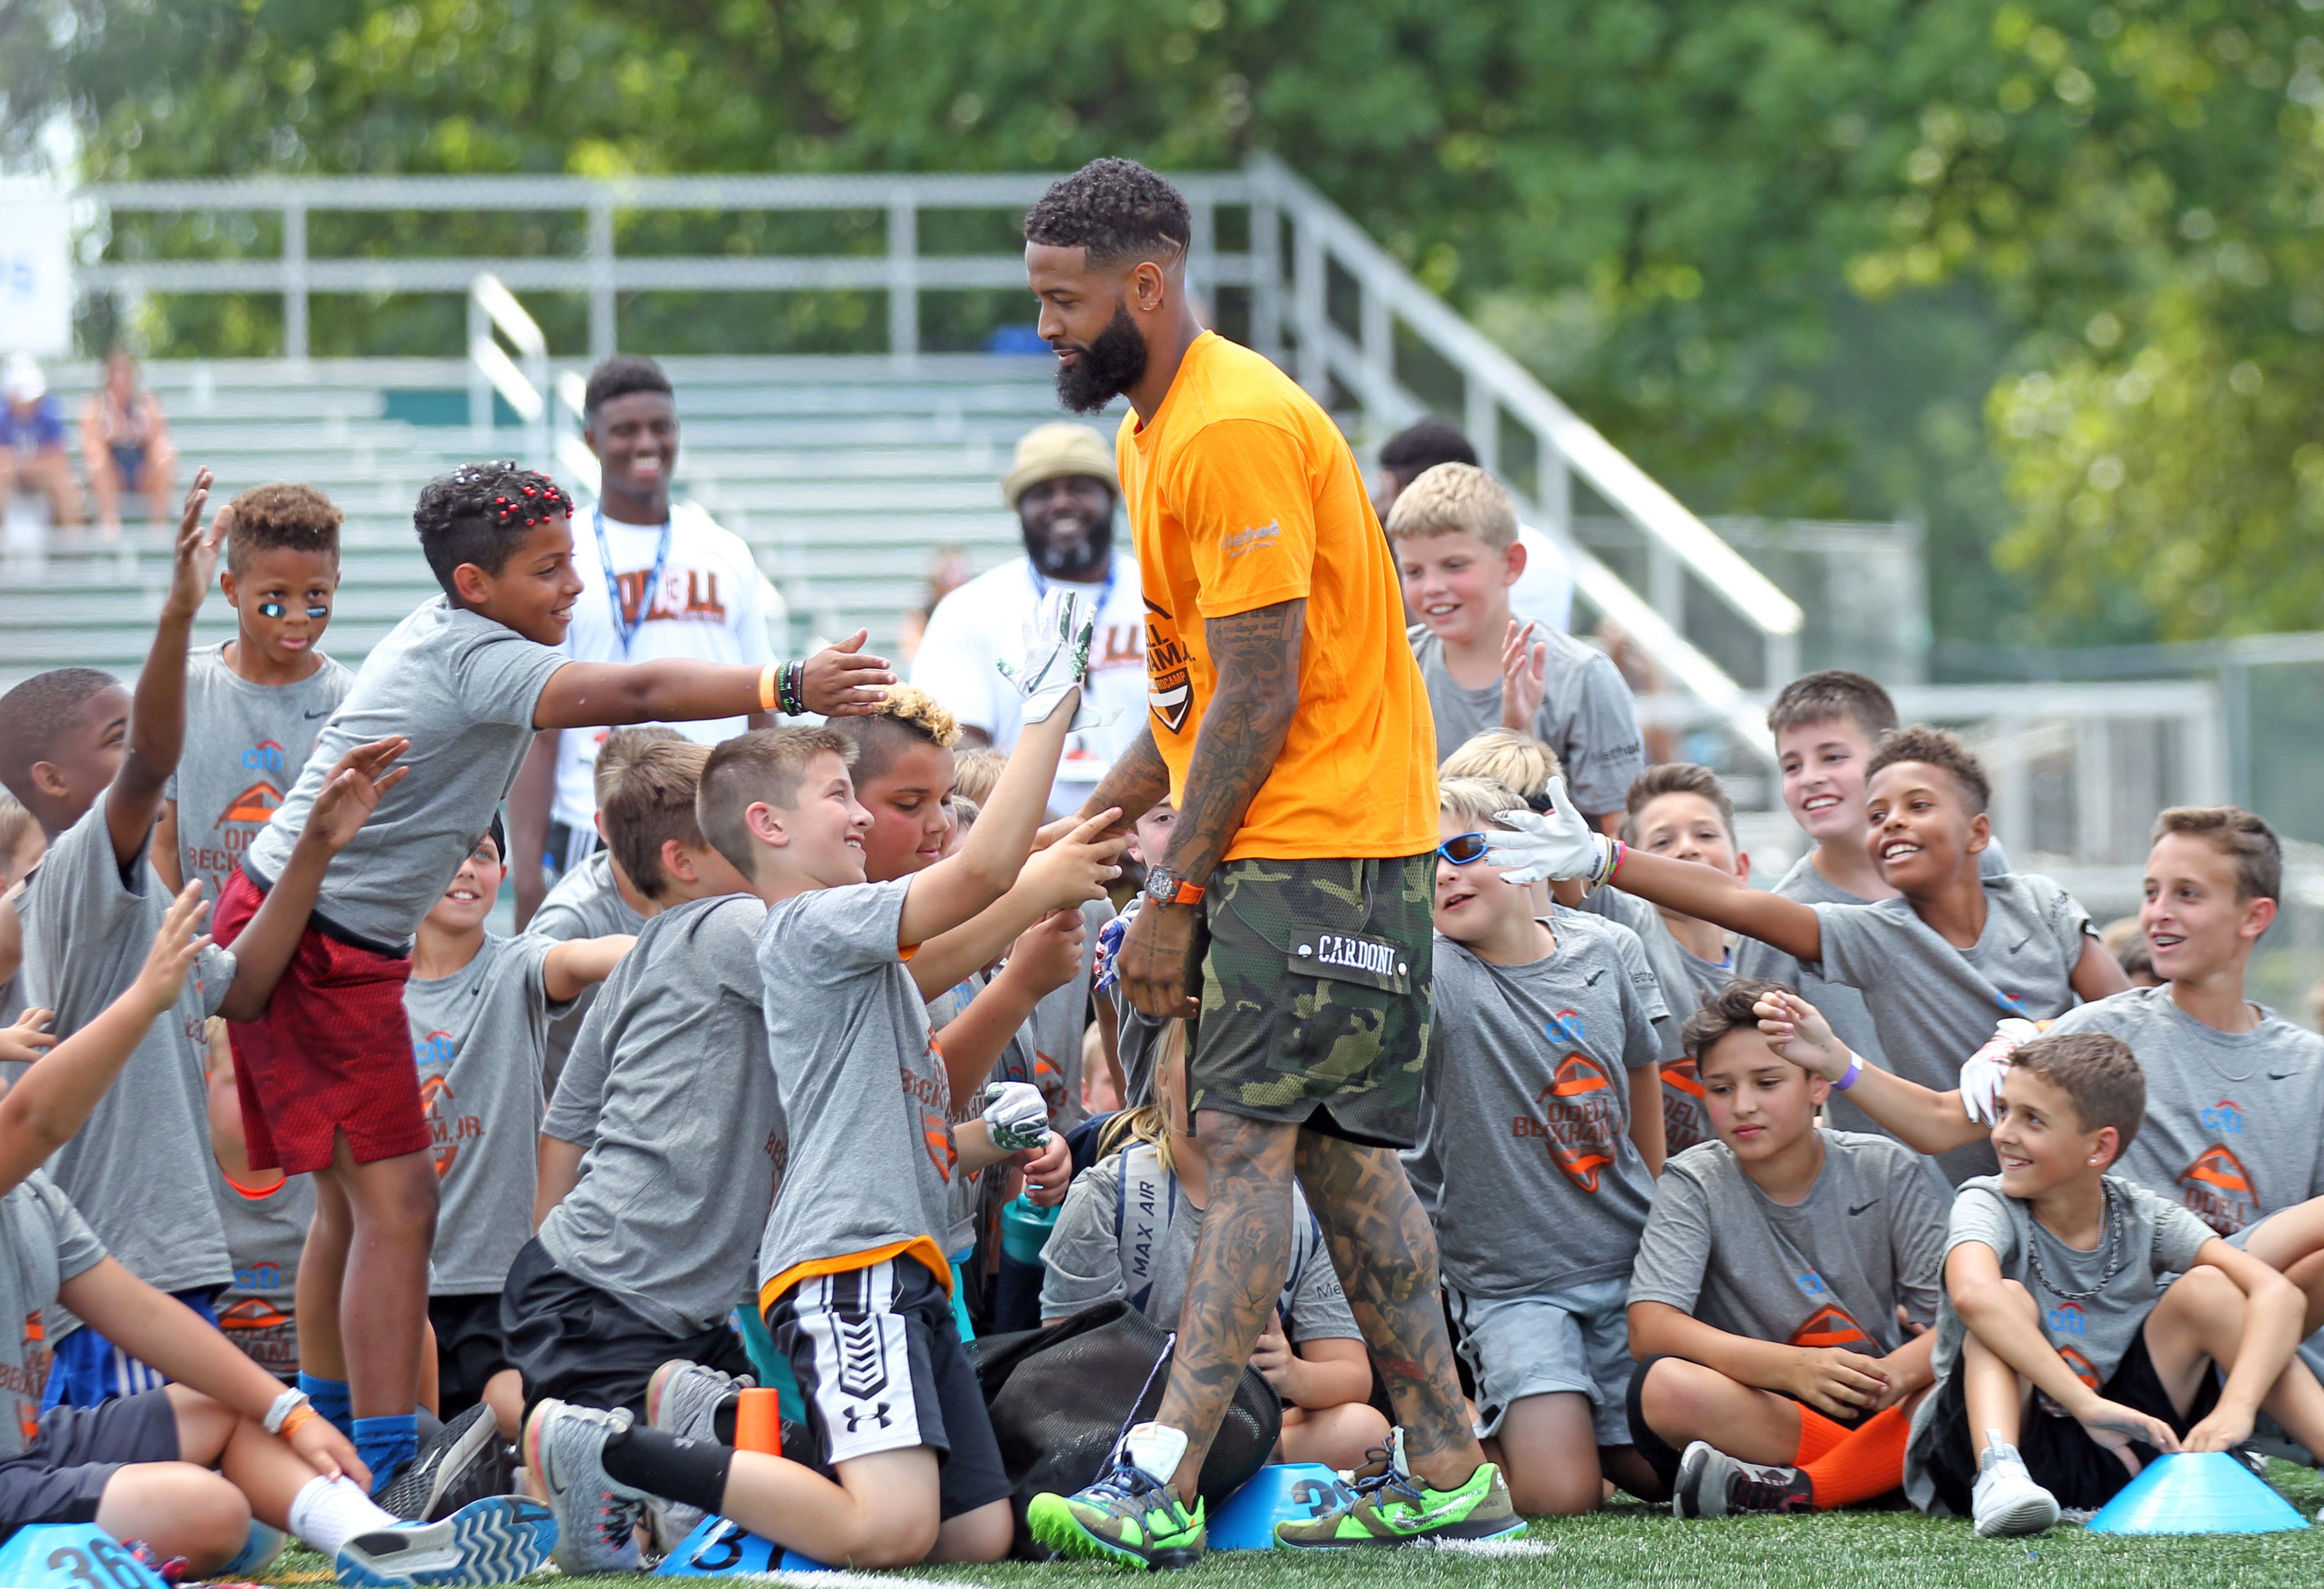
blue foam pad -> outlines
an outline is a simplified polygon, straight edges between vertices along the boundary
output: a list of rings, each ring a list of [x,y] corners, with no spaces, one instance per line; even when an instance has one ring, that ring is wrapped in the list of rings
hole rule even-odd
[[[708,1515],[655,1570],[656,1575],[686,1576],[719,1576],[761,1575],[771,1572],[826,1572],[842,1570],[779,1546],[723,1518]]]
[[[38,1525],[23,1528],[0,1547],[0,1584],[17,1589],[89,1589],[91,1585],[112,1585],[123,1589],[165,1589],[162,1579],[134,1557],[118,1541],[93,1523]]]
[[[2306,1529],[2311,1525],[2281,1494],[2226,1453],[2181,1454],[2158,1456],[2094,1516],[2086,1528],[2092,1532],[2134,1534],[2256,1533]]]
[[[1318,1464],[1268,1464],[1212,1512],[1207,1522],[1207,1543],[1210,1549],[1241,1550],[1275,1548],[1274,1527],[1278,1521],[1308,1520],[1342,1503],[1348,1492],[1331,1468]]]

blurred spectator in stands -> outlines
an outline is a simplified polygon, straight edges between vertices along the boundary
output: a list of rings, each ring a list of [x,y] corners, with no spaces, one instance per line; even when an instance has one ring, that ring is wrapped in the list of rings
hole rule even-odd
[[[106,383],[89,397],[82,417],[83,456],[99,524],[108,531],[119,531],[122,500],[126,494],[142,494],[146,499],[148,522],[158,525],[171,522],[175,476],[175,455],[159,399],[138,385],[135,364],[125,351],[116,347],[107,355]]]
[[[927,580],[927,596],[920,605],[907,612],[899,623],[899,651],[903,661],[908,662],[918,656],[928,620],[938,605],[954,591],[967,584],[973,577],[973,568],[964,548],[945,544],[936,549]]]
[[[1460,430],[1443,420],[1430,416],[1391,436],[1379,448],[1371,501],[1383,524],[1396,499],[1421,474],[1441,463],[1454,462],[1478,467],[1478,454]],[[1522,572],[1508,592],[1511,613],[1520,621],[1530,618],[1565,633],[1570,630],[1573,585],[1570,561],[1545,532],[1520,523],[1518,536],[1527,558]]]
[[[1053,789],[1050,809],[1059,815],[1075,809],[1143,730],[1148,703],[1144,605],[1135,554],[1114,550],[1114,524],[1120,494],[1112,444],[1084,425],[1059,421],[1038,428],[1022,438],[1001,488],[1003,502],[1019,515],[1026,554],[977,577],[935,605],[912,667],[911,682],[944,703],[963,727],[965,744],[1010,750],[1020,728],[1018,692],[994,664],[1019,654],[1024,624],[1051,584],[1081,587],[1100,602],[1084,705],[1085,719],[1108,719],[1076,730],[1068,739]]]
[[[1646,761],[1649,766],[1689,759],[1680,754],[1678,737],[1666,722],[1653,715],[1653,707],[1643,703],[1660,703],[1664,691],[1659,671],[1651,655],[1614,622],[1602,619],[1591,639],[1609,655],[1642,707],[1639,714],[1642,741]]]
[[[2153,987],[2162,985],[2163,980],[2156,973],[2152,949],[2143,933],[2139,916],[2130,915],[2107,923],[2099,935],[2103,946],[2116,960],[2134,987]]]
[[[0,393],[6,400],[0,406],[0,513],[18,489],[35,489],[48,499],[53,523],[61,528],[81,522],[80,500],[65,448],[65,425],[60,404],[48,388],[41,367],[31,356],[20,352],[10,356],[0,376]]]

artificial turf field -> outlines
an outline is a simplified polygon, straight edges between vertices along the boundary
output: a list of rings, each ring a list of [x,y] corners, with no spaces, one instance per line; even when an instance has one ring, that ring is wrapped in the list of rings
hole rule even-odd
[[[1213,1553],[1197,1568],[1170,1579],[1186,1589],[1340,1589],[1371,1584],[1404,1589],[1592,1589],[1599,1585],[1702,1585],[1709,1589],[2228,1589],[2279,1585],[2312,1589],[2324,1582],[2324,1529],[2269,1535],[2161,1538],[2092,1535],[2068,1525],[2030,1540],[1987,1541],[1975,1538],[1965,1521],[1903,1512],[1854,1511],[1803,1519],[1751,1519],[1681,1523],[1661,1509],[1623,1501],[1589,1518],[1537,1520],[1522,1541],[1469,1550],[1423,1549],[1312,1557],[1268,1552]],[[874,1575],[787,1575],[797,1589],[860,1589],[873,1583],[969,1584],[1010,1589],[1095,1581],[1133,1585],[1136,1576],[1084,1564],[954,1566]],[[2278,1462],[2272,1464],[2271,1479],[2308,1516],[2324,1501],[2324,1475]],[[330,1582],[318,1557],[303,1553],[287,1559],[271,1581],[302,1586]],[[671,1581],[638,1576],[594,1579],[610,1589],[669,1589]]]

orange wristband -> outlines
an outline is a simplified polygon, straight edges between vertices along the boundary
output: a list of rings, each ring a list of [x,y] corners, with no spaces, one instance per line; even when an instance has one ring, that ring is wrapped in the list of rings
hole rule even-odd
[[[762,711],[771,713],[779,710],[779,683],[781,663],[768,663],[762,670],[759,685],[759,696],[760,707]]]
[[[311,1404],[303,1404],[295,1408],[284,1418],[279,1435],[286,1440],[291,1437],[298,1430],[320,1415]]]

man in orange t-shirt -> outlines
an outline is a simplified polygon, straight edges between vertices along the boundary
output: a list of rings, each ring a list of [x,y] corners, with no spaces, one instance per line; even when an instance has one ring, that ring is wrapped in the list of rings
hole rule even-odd
[[[1141,1012],[1189,1020],[1188,1104],[1212,1169],[1204,1231],[1189,1276],[1171,1378],[1154,1421],[1133,1427],[1112,1470],[1078,1494],[1037,1496],[1028,1520],[1038,1540],[1067,1555],[1151,1566],[1186,1566],[1204,1547],[1197,1482],[1207,1450],[1269,1317],[1289,1260],[1292,1179],[1303,1184],[1403,1427],[1387,1461],[1343,1508],[1278,1530],[1279,1544],[1306,1547],[1506,1535],[1524,1529],[1467,1422],[1438,1298],[1434,1237],[1396,1153],[1412,1143],[1428,1028],[1436,816],[1433,714],[1406,645],[1395,565],[1347,443],[1321,408],[1268,361],[1203,328],[1185,293],[1189,211],[1172,185],[1132,162],[1102,159],[1054,185],[1026,219],[1028,270],[1065,406],[1085,413],[1129,398],[1115,449],[1148,609],[1148,730],[1104,778],[1081,815],[1116,810],[1122,829],[1167,796],[1178,816],[1117,957],[1124,993]]]

